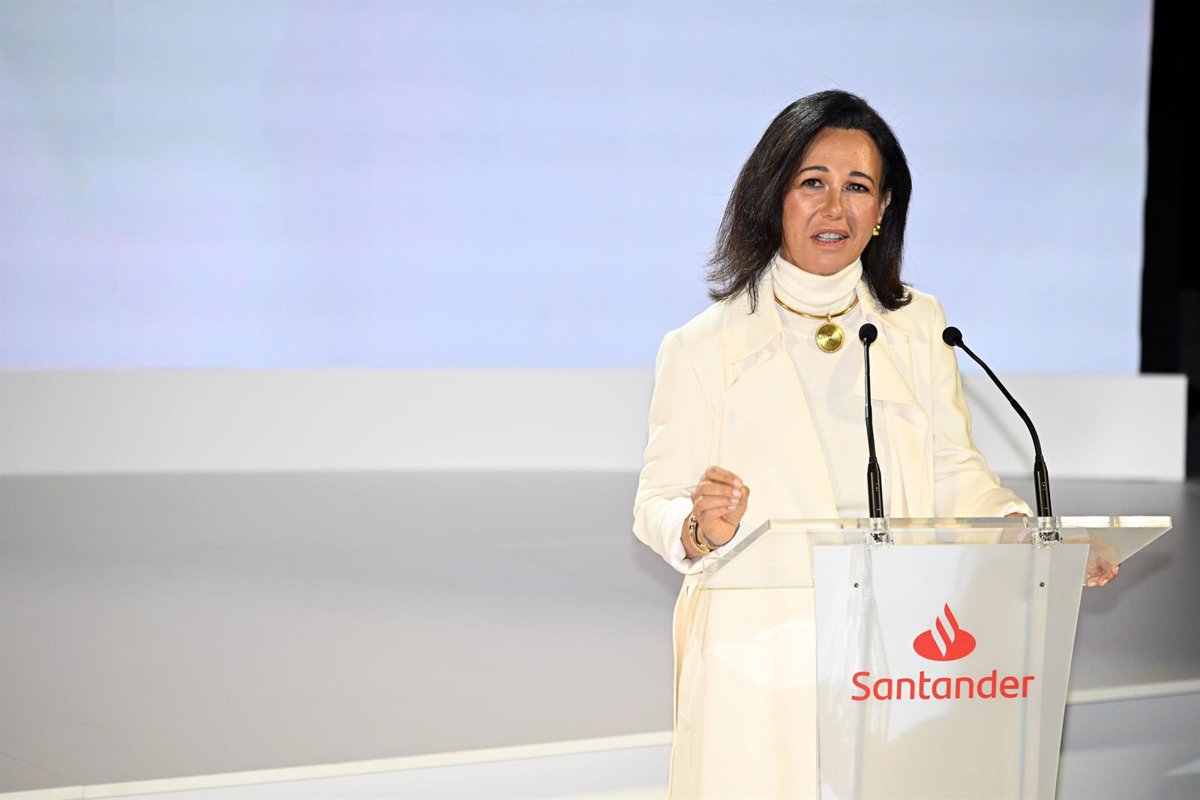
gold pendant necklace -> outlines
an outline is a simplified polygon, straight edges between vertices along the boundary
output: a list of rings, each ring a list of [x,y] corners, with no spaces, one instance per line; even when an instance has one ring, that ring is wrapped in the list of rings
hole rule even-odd
[[[841,326],[833,322],[833,319],[843,316],[853,309],[858,303],[857,294],[846,309],[821,315],[807,313],[791,307],[780,298],[773,289],[774,298],[778,304],[790,312],[805,318],[824,322],[817,330],[814,337],[817,345],[824,353],[835,353],[843,346],[845,339],[845,333]]]

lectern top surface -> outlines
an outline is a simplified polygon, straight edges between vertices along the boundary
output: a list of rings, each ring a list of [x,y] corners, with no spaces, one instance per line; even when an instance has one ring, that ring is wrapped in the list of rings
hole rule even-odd
[[[701,588],[811,587],[812,548],[830,546],[902,547],[925,546],[1087,546],[1089,565],[1101,561],[1120,565],[1171,528],[1172,518],[1164,516],[1068,516],[1044,518],[1028,517],[980,518],[923,518],[770,520],[735,542],[728,549],[707,563],[700,579]],[[1045,545],[1045,534],[1050,531],[1058,533],[1057,544]]]

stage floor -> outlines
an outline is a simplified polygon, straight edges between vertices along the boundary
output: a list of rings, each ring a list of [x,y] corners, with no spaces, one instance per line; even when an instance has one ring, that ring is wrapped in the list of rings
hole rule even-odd
[[[668,731],[671,712],[670,616],[680,578],[629,533],[634,474],[480,472],[0,477],[0,792],[98,784],[408,756]],[[1193,571],[1200,562],[1200,484],[1057,482],[1053,485],[1060,514],[1160,514],[1174,516],[1175,529],[1133,559],[1110,588],[1084,591],[1071,684],[1073,697],[1096,699],[1154,684],[1200,679],[1200,585]]]

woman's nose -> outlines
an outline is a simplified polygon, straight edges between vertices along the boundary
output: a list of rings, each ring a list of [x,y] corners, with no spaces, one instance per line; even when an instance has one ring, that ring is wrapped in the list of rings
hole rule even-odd
[[[841,216],[843,212],[843,200],[842,193],[838,191],[834,191],[829,193],[824,204],[824,212],[827,216],[836,218]]]

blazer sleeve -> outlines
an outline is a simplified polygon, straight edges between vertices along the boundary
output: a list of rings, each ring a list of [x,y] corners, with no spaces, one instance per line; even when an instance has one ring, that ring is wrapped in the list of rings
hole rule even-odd
[[[945,315],[941,304],[935,301],[933,348],[933,444],[935,513],[940,516],[964,516],[997,517],[1017,512],[1031,517],[1033,509],[1017,495],[1001,485],[996,475],[990,471],[982,454],[976,449],[971,436],[971,420],[962,387],[961,375],[954,350],[941,342],[940,333],[945,328]]]
[[[678,571],[685,574],[699,572],[704,559],[693,561],[687,557],[680,536],[681,529],[692,509],[690,495],[695,483],[706,468],[714,423],[714,405],[707,396],[693,359],[681,339],[677,330],[664,337],[656,359],[655,384],[650,407],[648,440],[634,504],[634,534],[654,550]],[[722,552],[716,550],[709,558]]]

